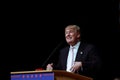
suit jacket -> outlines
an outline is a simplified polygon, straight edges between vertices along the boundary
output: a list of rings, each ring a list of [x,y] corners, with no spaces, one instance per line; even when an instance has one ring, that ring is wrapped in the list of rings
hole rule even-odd
[[[82,42],[81,42],[80,46],[79,46],[75,61],[81,61],[82,63],[82,69],[79,70],[79,74],[84,74],[82,75],[93,77],[94,74],[95,76],[100,69],[101,65],[100,55],[99,57],[98,53],[99,54],[97,49],[94,45]],[[62,70],[66,70],[67,60],[69,49],[70,46],[68,46],[66,47],[61,50],[60,49],[60,53],[58,63],[56,67],[54,68],[57,69]]]

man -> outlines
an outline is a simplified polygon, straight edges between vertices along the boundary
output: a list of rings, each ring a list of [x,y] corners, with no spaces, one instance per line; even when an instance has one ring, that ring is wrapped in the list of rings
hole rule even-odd
[[[55,69],[61,70],[65,70],[69,72],[78,73],[82,75],[82,74],[89,77],[94,77],[97,73],[97,72],[100,68],[101,64],[100,63],[100,58],[98,54],[98,52],[94,45],[86,43],[81,41],[80,36],[81,38],[80,31],[80,27],[76,25],[68,25],[65,29],[65,36],[66,42],[70,45],[66,47],[61,50],[60,49],[60,53],[58,63],[57,65],[53,65],[53,63],[47,65],[46,69],[48,70]]]

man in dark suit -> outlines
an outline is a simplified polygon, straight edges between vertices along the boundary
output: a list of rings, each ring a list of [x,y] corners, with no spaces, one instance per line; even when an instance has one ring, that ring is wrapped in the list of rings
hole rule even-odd
[[[95,46],[94,45],[82,42],[80,38],[81,37],[80,32],[80,27],[76,25],[68,25],[65,29],[65,36],[66,42],[70,45],[60,50],[60,54],[59,56],[58,63],[57,65],[53,65],[53,63],[47,65],[46,69],[48,70],[55,69],[61,70],[65,70],[69,72],[78,73],[82,75],[82,74],[89,77],[94,77],[98,72],[101,66],[101,62],[100,58],[98,54],[98,52]]]

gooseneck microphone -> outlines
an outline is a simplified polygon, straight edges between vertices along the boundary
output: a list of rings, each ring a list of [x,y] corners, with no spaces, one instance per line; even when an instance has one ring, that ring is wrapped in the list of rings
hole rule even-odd
[[[63,42],[62,40],[53,50],[46,60],[45,61],[42,66],[43,67],[44,67],[51,57],[62,44]]]

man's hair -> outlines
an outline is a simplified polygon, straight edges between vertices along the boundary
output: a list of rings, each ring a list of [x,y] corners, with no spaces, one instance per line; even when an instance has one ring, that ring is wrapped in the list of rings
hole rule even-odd
[[[69,27],[75,28],[77,32],[80,32],[80,27],[77,25],[69,25],[67,26],[66,27],[66,28]]]

